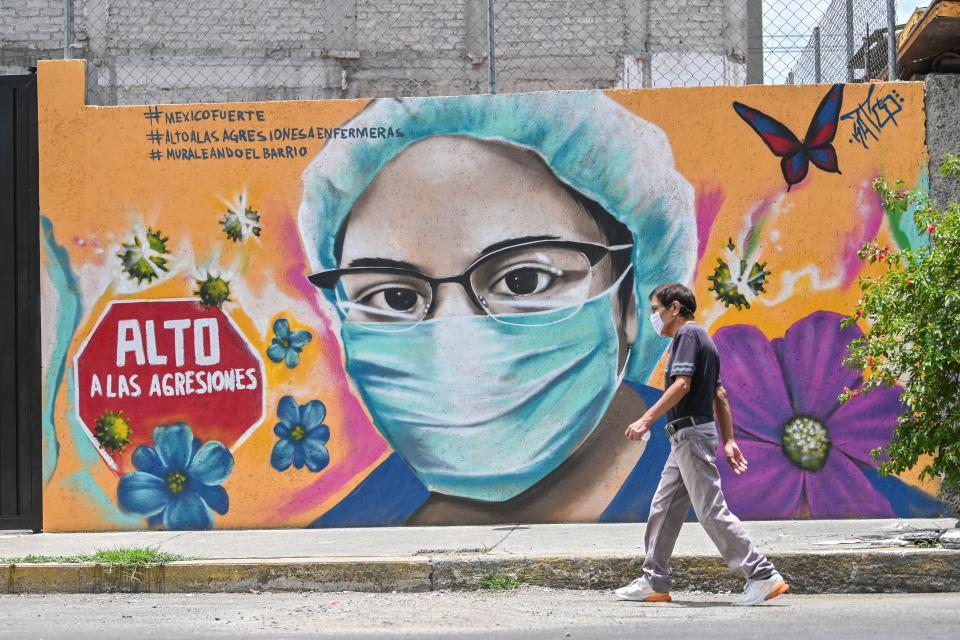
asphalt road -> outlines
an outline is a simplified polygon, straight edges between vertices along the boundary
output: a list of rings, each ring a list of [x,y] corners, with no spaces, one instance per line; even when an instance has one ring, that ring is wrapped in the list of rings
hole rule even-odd
[[[931,638],[956,638],[960,624],[960,594],[784,596],[757,608],[737,608],[726,605],[729,595],[701,594],[675,594],[674,604],[650,605],[615,601],[609,592],[554,590],[524,586],[515,591],[441,592],[418,594],[311,593],[295,594],[56,595],[36,596],[0,596],[0,638],[88,639],[261,638],[497,638],[668,638],[675,640],[714,638],[836,639]]]

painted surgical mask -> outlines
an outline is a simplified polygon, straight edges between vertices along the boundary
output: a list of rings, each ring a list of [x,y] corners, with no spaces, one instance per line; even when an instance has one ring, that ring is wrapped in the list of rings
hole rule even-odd
[[[342,332],[347,368],[383,436],[430,491],[484,501],[505,501],[527,490],[558,467],[588,438],[609,406],[618,385],[618,335],[611,311],[612,298],[621,280],[617,284],[573,310],[567,308],[541,313],[512,316],[509,324],[487,315],[447,317],[422,321],[403,331],[378,332],[356,323],[344,322]]]

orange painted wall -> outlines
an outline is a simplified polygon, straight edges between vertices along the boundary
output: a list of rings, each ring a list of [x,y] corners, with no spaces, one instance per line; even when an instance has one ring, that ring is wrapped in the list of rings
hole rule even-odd
[[[263,416],[239,447],[234,440],[221,442],[233,461],[220,485],[230,504],[205,516],[177,520],[222,528],[305,527],[334,510],[360,509],[345,499],[391,458],[392,449],[378,430],[354,382],[345,371],[337,317],[328,301],[304,279],[312,267],[297,228],[303,189],[301,175],[327,141],[312,139],[289,143],[306,150],[296,158],[263,158],[266,143],[172,144],[166,136],[231,128],[267,133],[279,127],[342,128],[371,105],[366,100],[290,101],[234,104],[101,107],[84,105],[83,62],[41,62],[39,73],[41,214],[43,218],[42,285],[44,393],[44,527],[50,531],[127,529],[168,526],[159,507],[148,515],[123,505],[118,492],[124,475],[135,472],[135,446],[154,447],[154,427],[173,422],[179,408],[174,397],[163,422],[132,424],[131,443],[112,451],[120,470],[113,470],[101,453],[110,453],[79,417],[76,357],[111,302],[125,300],[197,299],[198,285],[212,273],[230,284],[230,294],[221,307],[263,364]],[[877,238],[883,244],[897,241],[870,183],[880,175],[917,185],[925,181],[924,102],[922,83],[845,86],[838,131],[834,143],[842,174],[811,167],[805,179],[788,190],[779,160],[731,106],[735,100],[774,117],[801,138],[829,86],[754,86],[605,92],[608,99],[665,133],[678,174],[693,188],[698,250],[690,282],[699,302],[698,318],[712,335],[726,327],[749,325],[774,340],[817,312],[848,313],[857,298],[856,277],[865,271],[854,255],[863,242]],[[315,400],[324,404],[329,461],[315,472],[306,466],[279,471],[270,461],[277,443],[278,404],[287,395],[299,406]],[[710,278],[719,262],[741,256],[749,244],[769,274],[747,308],[723,302]],[[139,233],[141,238],[154,229],[166,239],[166,270],[140,282],[131,276],[121,257]],[[272,361],[267,352],[278,337],[273,324],[281,318],[312,335],[294,367]],[[867,108],[895,94],[883,107],[900,109],[861,143],[853,137],[857,106],[866,101]],[[253,122],[166,123],[163,114],[225,109],[254,112]],[[174,160],[166,155],[171,149],[201,150],[212,146],[258,150],[258,159]],[[221,223],[231,210],[255,209],[261,233],[231,240]],[[901,497],[918,486],[914,478],[904,477],[896,495],[875,489],[897,514],[905,513],[936,488],[925,484],[914,500]],[[557,507],[539,512],[544,520],[602,519],[610,488],[591,511]],[[215,429],[191,423],[191,433],[204,444],[219,438]],[[793,517],[824,517],[808,504],[797,502]],[[644,382],[661,387],[662,362]],[[401,524],[406,516],[383,515],[383,524]],[[648,310],[643,299],[638,316],[646,331]],[[367,518],[377,522],[377,504],[366,504]],[[162,114],[159,123],[146,116],[154,107]],[[589,112],[571,116],[589,121]],[[737,249],[725,253],[731,239]]]

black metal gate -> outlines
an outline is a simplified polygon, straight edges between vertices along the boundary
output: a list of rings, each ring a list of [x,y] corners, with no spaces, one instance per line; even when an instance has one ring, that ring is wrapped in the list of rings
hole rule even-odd
[[[0,529],[31,529],[38,532],[42,526],[42,485],[40,393],[39,229],[37,107],[36,75],[0,76]]]

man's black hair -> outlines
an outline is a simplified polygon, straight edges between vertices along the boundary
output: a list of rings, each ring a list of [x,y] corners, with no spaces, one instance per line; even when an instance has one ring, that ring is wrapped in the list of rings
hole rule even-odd
[[[687,318],[693,318],[697,305],[695,297],[692,291],[684,285],[677,283],[671,283],[658,286],[650,294],[648,299],[653,300],[655,296],[660,304],[665,307],[669,307],[675,301],[679,303],[681,316]]]

